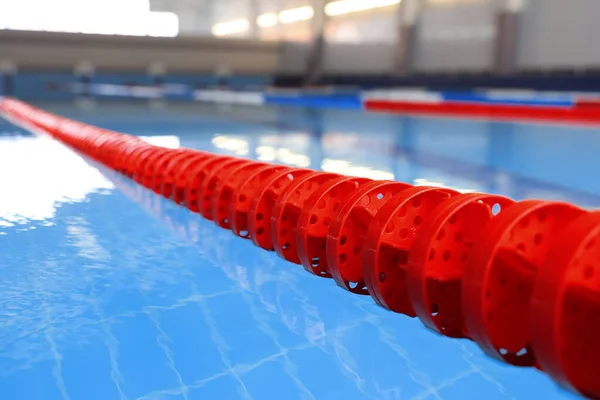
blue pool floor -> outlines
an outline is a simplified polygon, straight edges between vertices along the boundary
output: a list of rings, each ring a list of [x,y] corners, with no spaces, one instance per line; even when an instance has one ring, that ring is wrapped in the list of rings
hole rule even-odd
[[[508,367],[488,358],[470,341],[445,339],[425,329],[418,321],[383,310],[369,298],[347,294],[329,280],[317,278],[197,216],[84,159],[45,137],[36,137],[5,122],[0,122],[0,389],[1,399],[120,399],[451,399],[576,399],[536,370]],[[183,146],[309,168],[424,184],[440,184],[461,189],[499,193],[517,198],[566,199],[585,207],[600,207],[600,185],[596,172],[600,166],[600,134],[591,128],[368,114],[355,111],[213,106],[181,104],[155,108],[122,103],[101,105],[88,111],[65,104],[40,104],[49,110],[93,124],[141,136],[165,146]]]

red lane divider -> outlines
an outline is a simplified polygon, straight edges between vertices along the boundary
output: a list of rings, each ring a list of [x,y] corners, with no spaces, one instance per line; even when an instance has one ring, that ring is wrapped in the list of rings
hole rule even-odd
[[[487,194],[473,193],[453,197],[434,209],[423,222],[419,234],[414,238],[408,259],[408,292],[411,303],[420,319],[427,327],[443,335],[458,338],[468,338],[469,334],[464,322],[462,296],[462,279],[465,273],[467,258],[472,247],[482,231],[494,216],[514,202],[508,198]]]
[[[275,176],[281,172],[290,171],[288,167],[273,165],[266,165],[260,167],[248,177],[246,181],[242,181],[236,192],[232,196],[233,199],[230,205],[230,215],[232,222],[232,230],[235,235],[243,238],[250,239],[250,219],[251,201],[256,198],[261,188]]]
[[[503,104],[489,104],[462,102],[425,103],[419,102],[407,102],[387,100],[365,100],[363,105],[366,110],[377,111],[446,116],[451,115],[470,117],[477,117],[532,121],[564,122],[573,123],[596,124],[600,123],[600,115],[597,104],[587,103],[581,103],[574,107],[546,106],[515,105]]]
[[[22,126],[43,132],[148,188],[265,249],[274,251],[281,257],[320,277],[331,278],[346,291],[370,296],[382,307],[420,320],[425,326],[444,336],[471,339],[492,357],[516,366],[533,366],[548,374],[560,385],[590,398],[600,398],[600,216],[600,212],[589,212],[567,203],[536,200],[514,201],[505,197],[481,193],[462,194],[450,189],[435,187],[415,187],[405,183],[340,176],[336,174],[286,167],[188,149],[169,149],[155,146],[135,137],[90,126],[48,113],[21,102],[5,98],[0,101],[0,112]]]

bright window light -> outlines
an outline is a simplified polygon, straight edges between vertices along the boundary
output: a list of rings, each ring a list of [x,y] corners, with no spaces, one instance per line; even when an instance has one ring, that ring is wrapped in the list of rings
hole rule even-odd
[[[169,12],[148,12],[146,19],[147,24],[145,32],[147,36],[164,37],[174,37],[178,35],[179,29],[179,18],[175,13]]]
[[[218,36],[222,36],[239,33],[243,32],[248,30],[250,25],[248,20],[243,19],[236,20],[218,23],[212,26],[212,31],[213,35]]]
[[[359,0],[340,0],[328,3],[325,7],[325,13],[329,16],[336,16],[383,7],[399,4],[402,0],[373,0],[369,1]]]
[[[176,14],[165,12],[150,12],[149,0],[22,0],[18,2],[10,0],[0,0],[0,29],[6,29],[95,34],[176,37],[179,31],[179,22]]]
[[[282,24],[286,24],[301,21],[308,20],[312,18],[314,14],[313,8],[309,6],[302,6],[304,7],[295,8],[281,11],[278,15],[279,20]]]
[[[273,13],[266,13],[268,14],[263,14],[258,17],[256,21],[258,26],[263,27],[263,28],[275,26],[278,22],[278,18],[277,14]]]

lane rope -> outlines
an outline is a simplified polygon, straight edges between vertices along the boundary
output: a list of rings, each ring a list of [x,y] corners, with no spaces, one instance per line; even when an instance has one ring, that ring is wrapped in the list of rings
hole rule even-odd
[[[474,340],[488,356],[516,366],[534,367],[546,373],[561,386],[590,398],[600,399],[600,212],[585,210],[565,202],[534,200],[514,201],[506,197],[482,193],[462,194],[451,189],[389,181],[380,181],[272,164],[189,149],[169,149],[152,145],[136,137],[92,126],[58,116],[11,98],[0,98],[0,111],[6,118],[23,127],[49,135],[79,152],[232,232],[321,278],[332,278],[343,290],[362,295],[369,295],[383,308],[418,319],[428,328],[444,336]]]

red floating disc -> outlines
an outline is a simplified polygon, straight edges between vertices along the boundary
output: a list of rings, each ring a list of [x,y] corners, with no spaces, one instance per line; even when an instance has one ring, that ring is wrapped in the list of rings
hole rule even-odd
[[[116,171],[122,174],[126,175],[127,171],[128,162],[128,158],[137,152],[150,148],[154,146],[144,142],[136,141],[130,140],[132,141],[124,141],[122,145],[119,146],[115,153],[114,158],[114,162],[112,166]]]
[[[409,298],[407,280],[408,259],[413,241],[422,224],[436,207],[452,196],[457,195],[456,191],[445,188],[420,186],[409,188],[394,195],[382,206],[369,225],[363,247],[362,271],[367,289],[376,302],[383,307],[412,317],[416,316]]]
[[[490,221],[474,244],[469,254],[463,278],[462,299],[465,325],[472,339],[489,355],[513,365],[528,366],[534,365],[535,358],[530,347],[531,291],[540,265],[551,245],[556,234],[585,211],[567,203],[528,200],[511,205]]]
[[[278,255],[288,261],[298,264],[300,264],[296,243],[296,228],[299,216],[303,206],[312,193],[325,183],[340,176],[337,174],[316,171],[297,178],[283,190],[274,206],[270,220],[271,239],[274,249]],[[328,224],[331,219],[326,219],[323,223]]]
[[[273,208],[282,192],[295,180],[311,172],[310,170],[304,169],[289,169],[280,172],[273,176],[271,180],[264,185],[252,200],[248,214],[248,228],[249,236],[256,245],[262,248],[270,251],[274,250],[271,238],[270,223]]]
[[[99,141],[102,137],[94,134],[94,130],[86,126],[81,126],[81,131],[76,132],[72,134],[67,135],[64,141],[70,146],[86,154],[91,153],[95,150],[95,143]],[[84,130],[87,134],[85,135],[83,134]],[[114,134],[109,137],[113,138]]]
[[[298,255],[300,262],[307,271],[322,277],[331,277],[326,254],[326,240],[332,216],[348,197],[352,193],[361,186],[371,181],[370,179],[341,176],[326,182],[318,187],[304,203],[297,221],[296,243]]]
[[[326,246],[327,261],[331,275],[339,286],[353,293],[367,295],[368,293],[363,277],[362,264],[362,256],[363,246],[368,227],[371,221],[380,208],[395,194],[412,187],[410,184],[390,181],[373,181],[359,187],[359,188],[345,194],[347,198],[343,205],[339,207],[332,219],[328,234]]]
[[[193,156],[177,164],[174,173],[174,187],[172,197],[173,201],[177,204],[181,205],[185,204],[188,181],[193,172],[197,170],[198,166],[207,161],[216,158],[213,154],[202,152],[196,152]]]
[[[204,196],[206,205],[210,207],[209,213],[215,224],[226,229],[230,229],[231,221],[229,216],[230,212],[229,209],[231,205],[233,193],[231,186],[228,182],[238,182],[236,175],[245,169],[244,168],[262,164],[253,160],[243,159],[241,162],[233,163],[220,169],[217,174],[214,174],[212,180],[214,186],[210,192],[210,200],[206,200],[206,196]]]
[[[148,175],[152,176],[150,175],[153,173],[154,165],[158,159],[160,159],[163,155],[171,152],[173,150],[169,149],[160,147],[156,147],[148,156],[143,158],[139,158],[138,161],[134,178],[135,181],[147,187],[146,183],[148,180]]]
[[[188,209],[199,214],[200,210],[200,190],[207,175],[216,167],[225,162],[232,159],[232,157],[226,156],[211,156],[195,164],[189,171],[187,175],[187,180],[184,199],[184,202]]]
[[[230,158],[230,159],[215,165],[211,171],[206,176],[199,188],[200,198],[199,196],[200,213],[203,217],[209,220],[213,220],[213,213],[212,215],[213,206],[212,202],[214,193],[215,190],[223,178],[224,178],[234,169],[239,166],[249,162],[254,162],[246,159],[236,158]]]
[[[263,165],[246,178],[240,180],[240,184],[234,191],[235,197],[230,208],[231,228],[235,235],[245,238],[249,238],[249,225],[248,221],[251,202],[263,187],[278,173],[282,171],[290,171],[289,167],[278,165]]]
[[[107,141],[116,143],[116,145],[120,144],[120,139],[112,135],[103,137],[94,136],[90,135],[91,136],[78,138],[59,138],[60,141],[66,144],[78,153],[83,154],[87,157],[100,162],[104,164],[103,155],[99,150],[101,146],[107,142]],[[110,148],[114,147],[115,145],[111,143]]]
[[[148,147],[141,147],[133,151],[125,158],[123,162],[124,166],[124,175],[131,179],[135,180],[138,171],[141,167],[141,164],[146,161],[144,160],[152,154],[161,149],[155,146],[150,146]]]
[[[181,156],[185,156],[189,154],[189,149],[176,149],[162,157],[156,162],[153,175],[151,178],[151,182],[149,188],[156,193],[159,194],[161,193],[162,184],[169,166],[173,162],[178,162]]]
[[[112,168],[114,164],[112,157],[115,150],[118,146],[122,146],[126,142],[124,136],[109,132],[104,132],[100,131],[88,136],[89,137],[88,144],[81,147],[81,149],[85,154],[102,163]],[[130,143],[135,141],[131,140]]]
[[[441,334],[450,337],[468,337],[464,324],[461,296],[462,279],[468,254],[474,241],[493,217],[503,209],[515,202],[505,197],[479,193],[470,193],[456,196],[446,200],[438,206],[424,218],[411,246],[408,261],[408,294],[414,310],[424,325]]]
[[[162,175],[162,180],[159,184],[159,192],[164,198],[170,199],[173,195],[175,184],[176,174],[180,166],[188,160],[192,159],[199,154],[203,154],[197,150],[187,149],[185,151],[172,158],[169,162],[165,167]]]
[[[115,147],[123,143],[123,138],[119,135],[108,133],[101,135],[97,134],[93,134],[86,137],[82,137],[80,141],[72,137],[68,136],[61,139],[90,157],[108,166],[110,153]]]
[[[232,212],[238,193],[237,189],[255,172],[265,167],[265,164],[253,161],[250,161],[239,165],[230,171],[228,175],[224,177],[215,191],[213,201],[213,214],[215,223],[219,226],[230,230],[233,225]]]
[[[600,268],[598,264],[600,257],[600,212],[583,214],[569,225],[558,231],[549,250],[539,268],[545,272],[537,274],[531,300],[531,312],[532,346],[539,366],[562,386],[578,392],[584,396],[596,399],[600,399],[600,345],[598,341],[600,337]]]
[[[145,166],[142,179],[140,183],[147,188],[152,190],[153,180],[155,175],[159,174],[161,169],[166,161],[181,151],[180,149],[167,149],[155,157],[150,157],[146,163]]]

